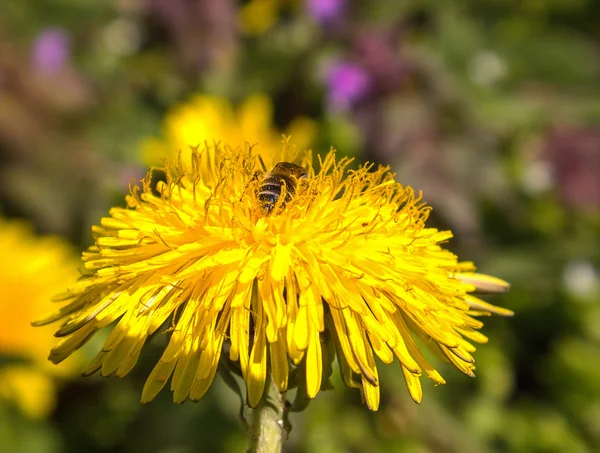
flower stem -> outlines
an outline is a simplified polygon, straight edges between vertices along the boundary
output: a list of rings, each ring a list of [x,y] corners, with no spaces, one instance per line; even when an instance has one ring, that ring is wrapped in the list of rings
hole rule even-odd
[[[284,395],[281,394],[269,376],[267,379],[265,391],[258,405],[252,412],[251,421],[249,426],[250,444],[248,453],[281,453],[284,435]]]

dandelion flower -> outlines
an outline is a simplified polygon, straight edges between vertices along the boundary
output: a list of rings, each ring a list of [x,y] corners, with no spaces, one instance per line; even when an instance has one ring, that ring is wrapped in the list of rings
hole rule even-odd
[[[44,418],[53,409],[58,382],[56,378],[73,375],[78,366],[77,358],[58,367],[51,366],[46,359],[48,349],[54,343],[49,333],[57,328],[51,325],[45,329],[33,329],[30,324],[32,319],[43,311],[50,310],[52,305],[48,300],[77,277],[76,260],[68,245],[58,238],[35,236],[28,225],[23,222],[0,220],[0,314],[0,356],[7,359],[0,367],[0,399],[7,400],[19,407],[24,414],[31,418]]]
[[[184,151],[183,157],[187,165],[191,164],[187,151],[190,146],[202,146],[219,142],[223,137],[227,137],[227,145],[234,147],[242,147],[247,143],[251,144],[260,143],[262,155],[275,155],[280,148],[281,134],[273,124],[273,108],[271,100],[265,94],[254,94],[248,97],[235,108],[227,99],[221,97],[201,94],[193,96],[188,100],[171,108],[165,117],[162,127],[162,136],[158,138],[150,138],[143,141],[140,147],[140,153],[144,161],[150,165],[158,164],[165,155],[174,159],[180,151]],[[317,125],[311,118],[299,116],[291,120],[285,134],[293,136],[296,146],[301,149],[310,147],[315,137]]]
[[[169,380],[175,401],[198,400],[206,393],[223,359],[238,365],[246,385],[248,404],[253,408],[259,401],[270,378],[282,393],[294,385],[310,399],[327,386],[333,358],[337,357],[343,380],[348,386],[360,388],[368,408],[376,410],[379,404],[379,379],[376,358],[389,365],[397,358],[411,397],[418,403],[422,397],[420,378],[423,373],[439,384],[445,381],[425,357],[416,342],[417,337],[466,375],[474,375],[473,342],[483,343],[488,339],[477,331],[483,325],[475,316],[487,314],[511,315],[510,311],[492,306],[470,294],[479,287],[494,292],[506,290],[508,285],[500,279],[475,274],[473,264],[458,261],[455,255],[441,247],[453,234],[424,226],[430,209],[415,196],[412,189],[398,184],[387,168],[366,165],[350,171],[348,159],[337,160],[332,150],[315,165],[309,152],[296,161],[306,169],[306,176],[282,185],[282,195],[267,214],[257,196],[262,182],[260,163],[254,150],[208,149],[193,152],[192,167],[165,165],[166,180],[153,187],[149,177],[127,197],[128,208],[115,208],[93,229],[96,244],[82,255],[88,273],[59,298],[67,303],[41,323],[62,319],[66,320],[55,336],[63,338],[49,354],[53,363],[61,362],[98,330],[116,322],[97,357],[85,369],[84,374],[125,375],[133,368],[149,336],[163,328],[170,334],[169,342],[145,385],[141,400],[150,402]],[[282,155],[280,161],[291,160],[290,155]]]
[[[281,6],[281,2],[277,0],[250,0],[239,10],[239,19],[242,32],[246,35],[251,36],[259,36],[264,34],[276,24],[279,19]]]

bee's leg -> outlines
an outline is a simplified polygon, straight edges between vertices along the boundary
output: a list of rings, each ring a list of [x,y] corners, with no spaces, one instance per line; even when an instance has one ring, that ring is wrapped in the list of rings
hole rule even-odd
[[[259,154],[257,154],[257,158],[258,158],[260,163],[262,167],[264,172],[265,172],[266,174],[267,170],[266,166],[263,160],[261,155]]]
[[[259,177],[264,173],[256,171],[258,172],[255,172],[250,180],[246,185],[242,194],[239,200],[241,202],[248,191],[248,187],[254,182],[258,180],[260,178]]]

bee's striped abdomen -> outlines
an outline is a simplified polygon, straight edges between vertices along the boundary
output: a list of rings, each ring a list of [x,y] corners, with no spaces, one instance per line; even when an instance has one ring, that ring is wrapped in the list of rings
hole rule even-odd
[[[298,179],[307,177],[307,173],[304,168],[295,164],[287,162],[280,162],[274,168],[263,180],[257,192],[257,197],[262,210],[266,215],[270,214],[280,198],[285,184],[285,197],[280,207],[283,207],[292,200],[295,193]]]

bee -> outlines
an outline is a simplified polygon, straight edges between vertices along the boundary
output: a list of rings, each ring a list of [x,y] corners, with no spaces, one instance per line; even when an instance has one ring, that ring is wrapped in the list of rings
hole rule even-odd
[[[280,162],[274,166],[272,171],[266,174],[256,192],[260,207],[263,213],[267,215],[271,213],[281,197],[284,184],[285,186],[284,198],[280,205],[282,208],[291,201],[296,191],[297,185],[299,180],[307,177],[307,172],[305,168],[290,162]]]

